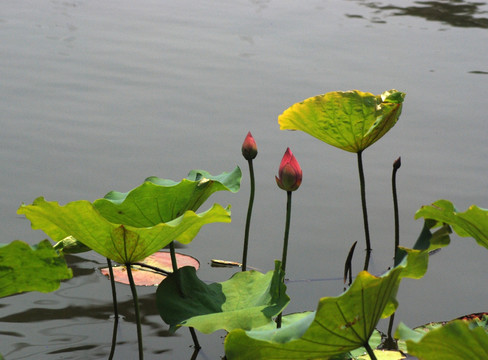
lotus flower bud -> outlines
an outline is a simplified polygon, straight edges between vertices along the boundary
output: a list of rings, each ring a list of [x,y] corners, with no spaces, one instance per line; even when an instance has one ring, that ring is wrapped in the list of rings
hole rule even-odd
[[[279,169],[279,176],[275,177],[278,186],[282,189],[286,191],[294,191],[298,189],[301,184],[302,180],[302,171],[298,162],[294,156],[288,147],[282,159]]]
[[[253,137],[249,131],[242,145],[242,153],[244,157],[246,160],[250,160],[254,159],[257,155],[257,146],[255,141]]]

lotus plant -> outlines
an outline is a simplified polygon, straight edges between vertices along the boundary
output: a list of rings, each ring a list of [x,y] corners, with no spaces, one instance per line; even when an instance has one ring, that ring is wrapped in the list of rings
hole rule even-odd
[[[357,153],[357,158],[366,245],[366,254],[364,270],[368,270],[371,249],[366,201],[366,192],[362,156],[362,152],[386,134],[396,123],[401,113],[405,94],[396,90],[390,90],[379,95],[355,90],[351,91],[336,91],[312,97],[293,105],[281,114],[278,118],[280,129],[301,130],[331,145],[350,152]]]
[[[242,262],[242,271],[246,271],[247,265],[247,256],[249,237],[250,224],[251,218],[254,199],[255,187],[255,180],[254,175],[253,164],[252,160],[257,156],[257,145],[250,131],[248,133],[242,145],[242,154],[244,158],[248,161],[250,176],[250,195],[247,215],[245,229],[244,244]]]
[[[289,231],[291,215],[291,210],[292,192],[297,190],[301,184],[302,180],[302,170],[297,160],[289,148],[288,147],[282,159],[279,169],[278,177],[275,177],[277,185],[283,190],[287,191],[287,201],[286,220],[284,238],[281,268],[283,273],[285,274],[288,245]],[[282,314],[280,313],[277,319],[277,328],[281,327],[281,322]]]

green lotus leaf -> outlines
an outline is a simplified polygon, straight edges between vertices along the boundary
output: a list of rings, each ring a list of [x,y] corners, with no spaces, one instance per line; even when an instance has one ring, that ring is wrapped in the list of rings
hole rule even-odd
[[[281,114],[278,119],[281,130],[301,130],[331,145],[347,151],[357,153],[367,148],[388,132],[396,123],[400,115],[405,94],[395,90],[387,91],[380,95],[374,95],[370,93],[353,90],[344,92],[337,91],[315,96],[293,105]]]
[[[31,291],[49,292],[57,290],[60,285],[60,281],[72,278],[72,271],[67,266],[63,257],[54,250],[48,240],[42,241],[35,246],[31,246],[24,242],[17,240],[0,247],[0,298],[19,293]]]
[[[285,308],[289,301],[289,297],[285,294],[286,288],[282,280],[283,274],[280,270],[280,262],[276,262],[275,270],[264,274],[254,270],[236,273],[229,280],[219,283],[206,284],[197,277],[194,267],[183,267],[163,280],[157,289],[156,298],[157,307],[163,320],[170,325],[170,330],[174,331],[181,326],[193,327],[203,333],[210,333],[222,329],[229,331],[237,328],[250,329],[272,322],[272,317],[277,315]]]
[[[417,240],[412,249],[400,246],[395,260],[395,264],[399,264],[408,254],[411,260],[409,266],[404,271],[403,276],[418,279],[422,277],[427,270],[429,253],[433,251],[449,245],[450,241],[449,235],[451,232],[449,225],[444,225],[434,231],[431,229],[438,227],[437,221],[426,219],[422,230]]]
[[[216,191],[230,191],[234,193],[239,190],[242,174],[240,168],[236,167],[232,172],[214,176],[203,170],[192,170],[187,178],[178,183],[170,180],[153,177],[147,178],[143,184],[127,193],[112,191],[106,194],[104,198],[96,200],[93,205],[109,222],[137,227],[150,227],[162,223],[168,222],[179,217],[189,210],[195,211]]]
[[[452,203],[447,200],[439,200],[430,205],[424,206],[417,211],[415,218],[423,217],[423,218],[436,220],[436,221],[449,224],[460,237],[473,237],[479,245],[488,248],[488,210],[480,208],[475,205],[470,206],[465,212],[458,212]]]
[[[424,360],[456,360],[460,359],[481,360],[488,359],[488,335],[484,328],[479,326],[474,326],[469,322],[461,320],[456,320],[433,329],[426,333],[421,331],[417,331],[410,329],[402,323],[400,323],[395,333],[395,337],[406,341],[408,354],[415,356]]]
[[[269,330],[256,329],[249,331],[238,329],[231,331],[225,341],[225,351],[228,359],[250,360],[265,359],[310,359],[327,358],[351,351],[367,344],[379,320],[389,316],[395,311],[397,304],[395,297],[401,278],[417,273],[407,269],[413,266],[418,267],[415,262],[427,262],[429,257],[412,256],[409,252],[405,259],[398,265],[381,277],[374,276],[365,271],[360,272],[348,290],[338,297],[327,297],[320,299],[316,312],[295,321],[287,321],[282,328]],[[287,320],[287,315],[282,318]]]
[[[217,204],[205,212],[197,214],[192,211],[187,211],[181,216],[171,221],[150,227],[137,227],[112,223],[99,213],[92,203],[84,200],[75,201],[62,206],[55,202],[47,202],[41,197],[35,200],[32,205],[23,205],[18,209],[17,214],[23,214],[31,221],[33,229],[41,229],[56,242],[70,236],[71,236],[98,253],[116,262],[126,264],[141,260],[175,240],[187,244],[195,237],[203,225],[215,222],[230,222],[230,208],[225,209]]]

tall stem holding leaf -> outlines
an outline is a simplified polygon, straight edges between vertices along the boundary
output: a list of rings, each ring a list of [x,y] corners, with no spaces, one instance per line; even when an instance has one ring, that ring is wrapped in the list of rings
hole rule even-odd
[[[358,167],[360,184],[361,198],[363,217],[364,230],[365,234],[366,246],[366,254],[364,266],[364,270],[368,270],[371,253],[372,249],[371,248],[368,218],[367,210],[366,195],[365,182],[363,166],[362,157],[362,150],[357,152]]]
[[[289,232],[291,216],[291,210],[292,192],[298,189],[302,181],[302,171],[298,162],[288,147],[282,159],[279,169],[279,176],[275,178],[278,186],[287,192],[287,196],[286,219],[284,237],[282,256],[281,270],[284,274],[286,270]],[[280,313],[277,318],[277,328],[281,328],[282,317],[282,313]]]
[[[143,360],[143,343],[142,336],[141,323],[139,305],[138,297],[136,288],[132,273],[131,266],[130,262],[125,264],[127,271],[128,277],[133,298],[135,313],[137,329],[138,344],[139,356],[139,360]]]
[[[248,162],[250,175],[250,195],[247,215],[245,229],[244,243],[242,261],[242,271],[246,271],[247,265],[247,259],[249,236],[250,224],[251,218],[254,199],[255,187],[255,182],[253,166],[253,160],[257,155],[257,146],[255,141],[250,132],[249,131],[242,145],[242,153],[244,157]]]

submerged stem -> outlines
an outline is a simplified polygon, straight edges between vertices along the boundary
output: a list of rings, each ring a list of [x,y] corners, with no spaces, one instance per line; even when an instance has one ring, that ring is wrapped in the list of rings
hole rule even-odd
[[[250,195],[247,214],[245,230],[244,244],[242,262],[242,271],[246,271],[247,263],[248,242],[249,238],[249,231],[253,205],[254,200],[255,186],[255,182],[253,166],[252,159],[249,159],[248,162],[249,166],[250,178]]]
[[[137,292],[132,274],[131,266],[130,262],[125,264],[126,267],[130,285],[132,293],[134,305],[136,321],[137,329],[138,344],[139,356],[139,360],[143,360],[143,343],[141,325],[140,313],[139,308],[139,304]]]
[[[281,270],[284,274],[286,270],[286,265],[288,246],[289,231],[291,216],[291,211],[292,193],[291,191],[287,191],[287,201],[286,216],[286,220],[284,238],[282,258],[281,266]],[[277,318],[276,320],[277,324],[277,328],[281,328],[282,318],[282,313],[280,313]]]
[[[368,218],[366,200],[366,194],[364,172],[363,168],[362,155],[362,151],[357,152],[358,167],[360,184],[361,196],[362,207],[363,213],[363,218],[365,235],[366,243],[366,255],[364,267],[364,270],[368,270],[370,257],[372,249],[371,248],[369,230]]]

